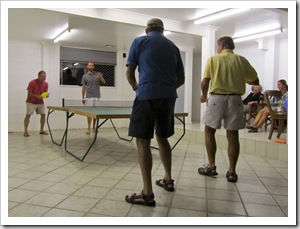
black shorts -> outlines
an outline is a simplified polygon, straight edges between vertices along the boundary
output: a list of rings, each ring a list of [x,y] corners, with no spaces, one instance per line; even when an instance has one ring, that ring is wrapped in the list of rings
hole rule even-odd
[[[130,120],[129,131],[129,136],[140,138],[149,139],[153,139],[154,129],[156,130],[155,134],[162,138],[168,138],[174,134],[174,110],[176,98],[168,98],[166,99],[159,99],[138,101],[136,100],[134,101],[133,108]]]

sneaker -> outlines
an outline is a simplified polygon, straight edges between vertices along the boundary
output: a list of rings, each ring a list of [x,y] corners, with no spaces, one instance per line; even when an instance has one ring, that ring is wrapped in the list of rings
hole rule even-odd
[[[204,164],[202,168],[201,166],[198,170],[198,173],[202,175],[209,176],[214,176],[219,174],[216,171],[216,166],[210,167],[207,163],[205,166]]]

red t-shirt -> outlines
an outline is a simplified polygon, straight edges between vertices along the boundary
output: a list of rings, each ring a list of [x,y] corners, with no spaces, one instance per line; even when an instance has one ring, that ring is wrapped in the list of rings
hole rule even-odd
[[[48,90],[48,83],[44,81],[45,82],[39,82],[39,80],[37,79],[33,79],[35,80],[30,81],[28,85],[27,90],[33,93],[34,94],[40,95],[44,92],[47,92]],[[44,103],[43,99],[39,99],[35,97],[31,96],[28,95],[27,98],[26,102],[27,102],[35,104],[42,104]]]

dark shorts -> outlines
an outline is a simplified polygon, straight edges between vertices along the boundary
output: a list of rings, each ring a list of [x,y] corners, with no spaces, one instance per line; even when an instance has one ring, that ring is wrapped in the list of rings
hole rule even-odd
[[[156,135],[162,138],[168,138],[174,134],[174,110],[176,98],[170,98],[166,99],[159,99],[138,101],[136,100],[134,101],[133,108],[130,120],[129,131],[129,136],[140,138],[148,139],[152,139],[154,134],[154,128]]]

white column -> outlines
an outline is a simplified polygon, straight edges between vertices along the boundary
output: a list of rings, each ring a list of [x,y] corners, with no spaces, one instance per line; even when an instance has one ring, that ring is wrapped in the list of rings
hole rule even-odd
[[[275,49],[275,39],[265,39],[263,43],[264,43],[265,57],[265,66],[263,71],[264,85],[268,85],[268,88],[277,90],[277,78],[278,78],[277,74],[278,74],[275,68],[278,66],[275,62],[275,54],[276,56]]]
[[[192,49],[188,49],[186,52],[186,60],[185,73],[187,77],[186,78],[184,86],[185,86],[185,94],[184,99],[185,97],[184,104],[184,110],[187,111],[188,111],[189,115],[186,119],[186,123],[191,123],[192,115],[192,106],[191,108],[192,102],[192,92],[191,87],[192,89],[192,84],[193,80],[191,76],[193,75],[192,73],[193,55],[193,51]]]
[[[207,31],[207,35],[202,38],[202,47],[201,70],[201,80],[203,79],[203,75],[205,68],[207,60],[209,57],[216,54],[216,39],[215,35],[217,28],[213,27],[212,27]],[[200,109],[200,122],[202,123],[203,116],[205,111],[206,104],[204,103],[202,103]],[[201,91],[201,88],[199,84],[199,88]]]

